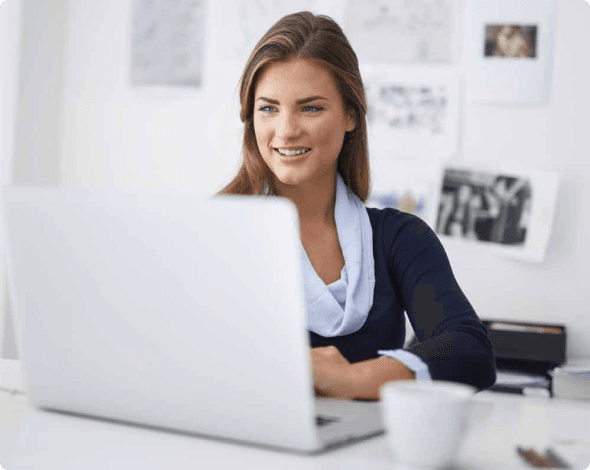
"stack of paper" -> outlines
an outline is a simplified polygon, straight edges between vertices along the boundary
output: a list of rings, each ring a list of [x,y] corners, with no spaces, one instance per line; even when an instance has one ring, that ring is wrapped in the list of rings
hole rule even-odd
[[[538,375],[506,370],[497,370],[497,380],[490,390],[495,391],[547,397],[551,396],[549,390],[550,382],[546,377]]]
[[[542,376],[532,374],[528,374],[519,372],[497,370],[497,378],[496,385],[517,386],[525,386],[534,385],[547,386],[549,383],[548,379]]]

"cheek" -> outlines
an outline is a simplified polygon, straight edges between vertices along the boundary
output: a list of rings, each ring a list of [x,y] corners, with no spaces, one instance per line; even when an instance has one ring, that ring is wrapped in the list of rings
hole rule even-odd
[[[338,153],[342,147],[344,139],[344,132],[340,128],[336,128],[330,123],[326,123],[326,125],[318,126],[315,130],[316,136],[317,136],[316,140],[322,147],[329,148]]]
[[[263,124],[260,120],[254,119],[254,131],[256,139],[258,145],[260,150],[262,151],[266,141],[268,143],[268,138],[269,132],[268,127]]]

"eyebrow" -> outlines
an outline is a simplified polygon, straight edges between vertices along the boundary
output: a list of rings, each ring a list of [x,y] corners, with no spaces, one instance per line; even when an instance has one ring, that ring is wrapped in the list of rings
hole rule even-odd
[[[305,104],[313,101],[320,100],[327,100],[327,98],[317,95],[313,96],[312,96],[298,100],[296,104]],[[268,102],[272,104],[279,104],[279,101],[269,98],[264,97],[260,97],[256,100],[262,100]]]

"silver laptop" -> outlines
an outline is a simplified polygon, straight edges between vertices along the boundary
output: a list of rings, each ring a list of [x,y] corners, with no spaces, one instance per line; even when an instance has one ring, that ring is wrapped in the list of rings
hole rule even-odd
[[[206,199],[187,192],[79,189],[4,188],[2,193],[3,237],[6,242],[11,298],[19,333],[18,342],[26,391],[32,404],[40,408],[303,452],[316,452],[383,432],[379,403],[315,398],[313,387],[305,313],[297,214],[294,206],[286,200],[231,196]]]

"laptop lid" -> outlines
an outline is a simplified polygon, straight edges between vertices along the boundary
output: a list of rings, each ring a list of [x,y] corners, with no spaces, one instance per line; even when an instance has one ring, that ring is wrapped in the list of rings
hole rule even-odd
[[[297,213],[295,207],[286,199],[225,196],[207,200],[184,192],[89,189],[5,188],[1,194],[12,303],[20,326],[20,351],[25,385],[32,404],[40,407],[274,446],[308,451],[320,448],[314,418],[314,399],[305,318]]]

